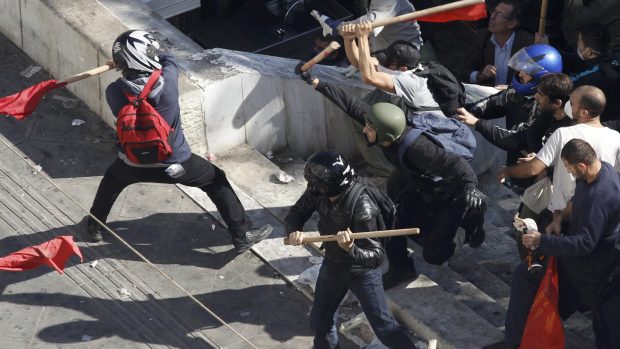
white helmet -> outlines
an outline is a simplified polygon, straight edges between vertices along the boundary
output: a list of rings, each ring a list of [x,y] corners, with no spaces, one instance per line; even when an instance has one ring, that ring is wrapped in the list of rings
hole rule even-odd
[[[157,54],[160,45],[152,34],[148,32],[139,30],[131,30],[120,34],[114,42],[112,49],[112,54],[115,65],[123,70],[129,69],[144,72],[150,72],[161,68]]]

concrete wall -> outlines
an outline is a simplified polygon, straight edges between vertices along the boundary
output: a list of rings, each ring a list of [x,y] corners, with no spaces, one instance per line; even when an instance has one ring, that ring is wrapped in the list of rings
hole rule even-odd
[[[303,82],[293,72],[296,61],[286,59],[220,49],[204,50],[138,0],[120,1],[110,0],[6,0],[0,2],[0,30],[17,45],[55,77],[61,79],[103,64],[110,59],[111,42],[122,32],[131,29],[144,29],[154,32],[165,50],[174,54],[183,70],[179,81],[183,128],[193,151],[201,155],[222,152],[247,142],[262,153],[287,146],[303,157],[317,150],[327,148],[336,149],[348,155],[352,161],[366,160],[376,172],[385,174],[390,167],[375,147],[367,148],[361,135],[361,129],[340,110]],[[69,89],[112,126],[114,121],[105,101],[105,87],[120,76],[118,72],[110,72],[69,85]],[[346,88],[354,95],[361,96],[371,89],[356,79],[347,79],[334,67],[316,66],[312,72],[322,79],[335,82]],[[474,165],[479,174],[501,161],[492,148],[482,142]]]

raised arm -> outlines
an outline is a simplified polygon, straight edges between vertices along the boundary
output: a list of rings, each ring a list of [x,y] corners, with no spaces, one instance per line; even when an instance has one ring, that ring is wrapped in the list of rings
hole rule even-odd
[[[372,30],[372,26],[370,22],[362,22],[356,26],[356,33],[358,40],[358,51],[359,67],[362,80],[363,81],[372,85],[375,87],[390,93],[396,93],[394,83],[390,74],[377,71],[376,66],[372,62],[370,54],[370,47],[368,39],[368,35]]]

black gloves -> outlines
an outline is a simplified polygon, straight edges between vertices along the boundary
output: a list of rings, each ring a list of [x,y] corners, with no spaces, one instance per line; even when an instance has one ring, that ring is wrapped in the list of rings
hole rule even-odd
[[[301,68],[306,62],[304,61],[300,61],[295,68],[295,73],[301,77],[308,85],[312,85],[313,81],[315,77],[311,75],[309,71],[302,71]]]
[[[463,195],[467,211],[468,210],[475,209],[479,209],[482,205],[482,196],[479,190],[475,188],[469,188],[467,189],[466,189]]]

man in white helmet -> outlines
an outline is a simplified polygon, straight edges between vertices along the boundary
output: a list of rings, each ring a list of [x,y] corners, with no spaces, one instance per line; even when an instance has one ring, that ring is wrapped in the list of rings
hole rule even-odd
[[[160,45],[151,33],[138,30],[132,30],[121,34],[114,42],[112,50],[114,66],[122,71],[122,77],[109,85],[106,90],[106,99],[114,115],[118,115],[120,110],[129,103],[126,94],[139,95],[154,71],[161,70],[161,74],[147,96],[147,100],[171,127],[168,141],[173,153],[160,162],[145,164],[132,162],[123,149],[119,148],[119,157],[108,167],[100,184],[90,212],[91,216],[88,220],[88,231],[92,240],[97,242],[103,239],[101,229],[92,216],[104,223],[116,199],[125,187],[138,182],[176,183],[199,188],[205,192],[213,202],[227,225],[236,251],[242,253],[248,250],[252,245],[268,236],[272,231],[270,224],[253,230],[242,205],[232,188],[223,171],[205,159],[192,153],[182,131],[180,113],[177,64],[171,55],[159,52]]]

